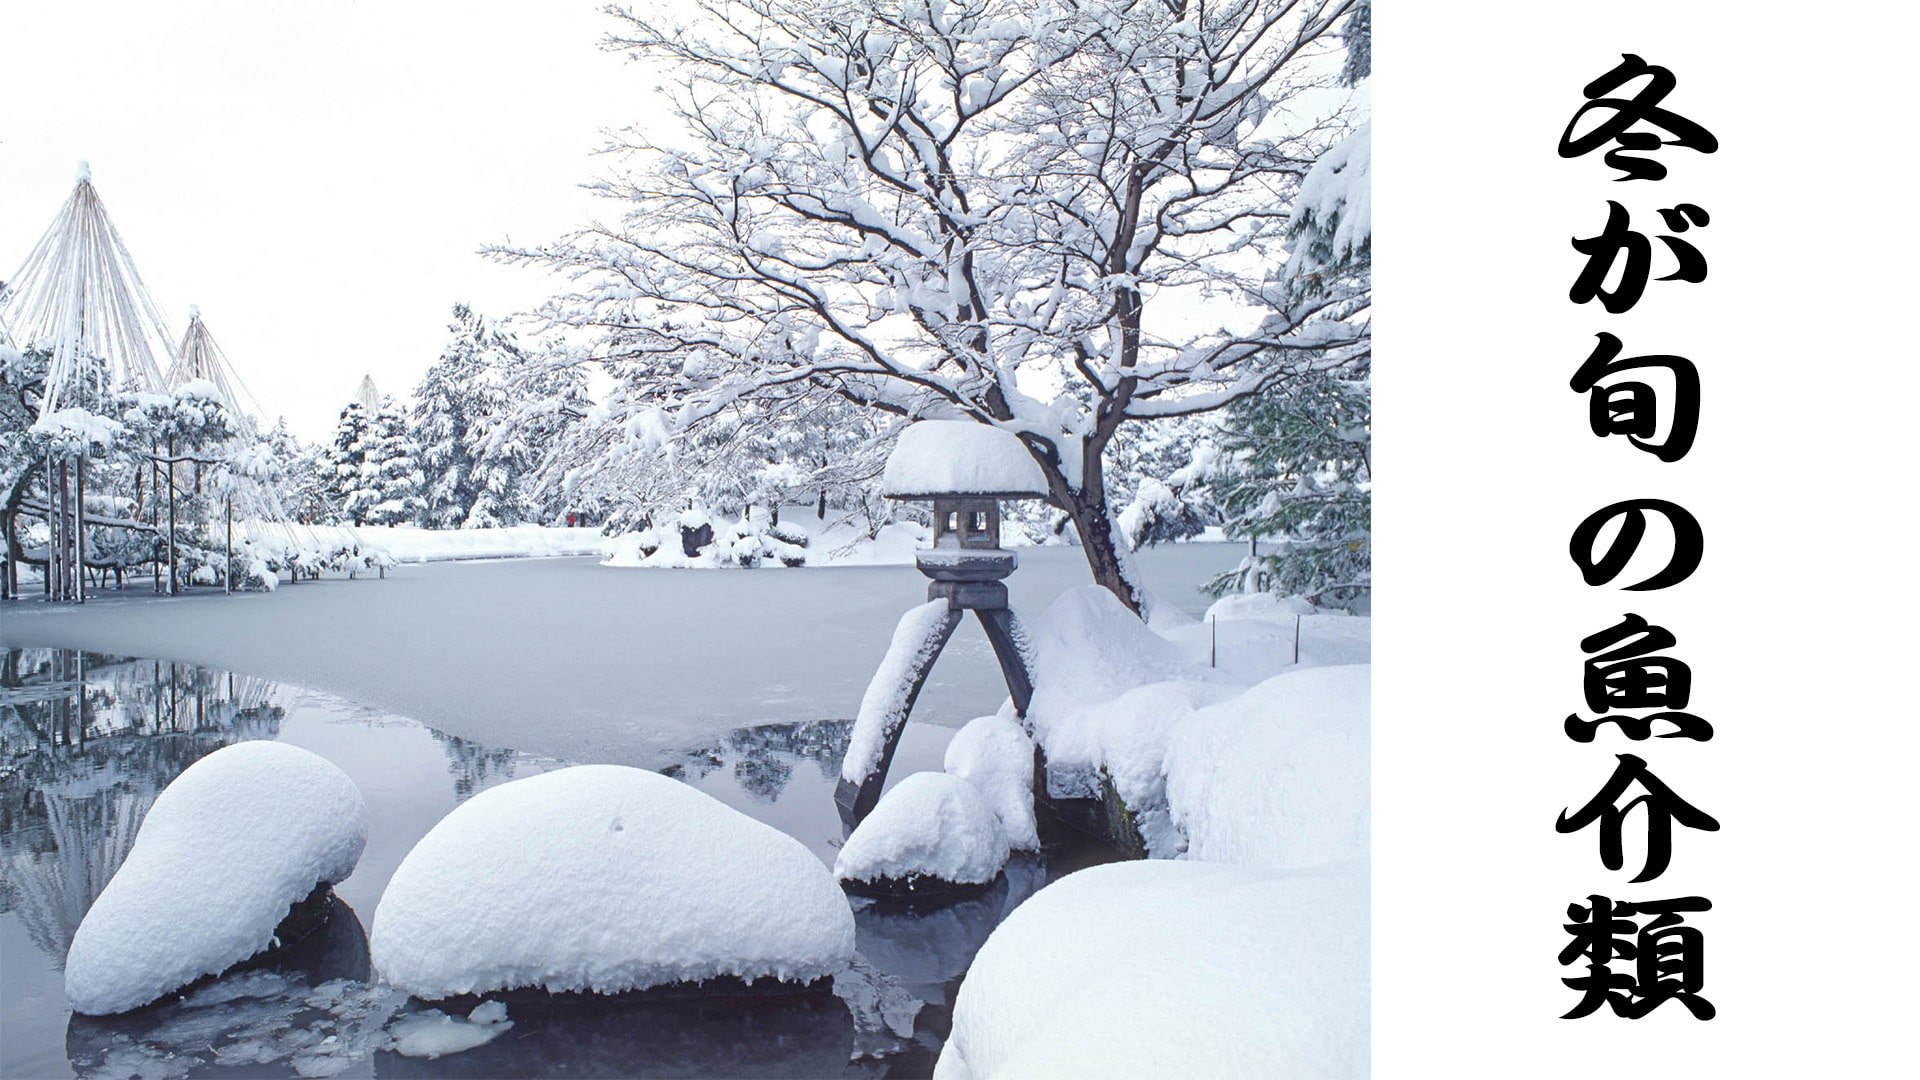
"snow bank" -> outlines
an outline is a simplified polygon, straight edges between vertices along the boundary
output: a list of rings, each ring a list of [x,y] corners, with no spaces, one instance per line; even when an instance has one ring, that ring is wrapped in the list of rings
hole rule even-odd
[[[1044,476],[1023,443],[1011,431],[972,421],[926,421],[910,424],[900,435],[883,472],[883,493],[891,498],[924,498],[939,494],[987,494],[1018,497],[1046,497],[1048,489]]]
[[[889,734],[905,721],[914,691],[916,673],[923,671],[926,660],[941,646],[949,632],[950,605],[946,599],[934,599],[908,611],[898,622],[888,650],[869,682],[854,723],[840,773],[843,780],[860,784],[879,766]]]
[[[563,769],[488,789],[458,807],[421,840],[394,873],[374,917],[370,944],[373,964],[391,984],[428,1000],[515,987],[610,993],[722,976],[807,982],[845,970],[854,950],[854,922],[845,896],[805,845],[680,782],[643,770],[608,764]]]
[[[993,808],[970,783],[952,774],[924,772],[905,777],[883,795],[877,805],[846,840],[835,862],[834,876],[843,882],[909,882],[919,877],[966,885],[990,883],[1009,857],[1008,837]]]
[[[1119,727],[1131,725],[1119,712],[1134,713],[1132,706],[1115,702],[1130,690],[1154,683],[1226,685],[1223,673],[1189,662],[1172,642],[1140,621],[1104,587],[1091,585],[1065,591],[1039,619],[1027,624],[1034,655],[1034,693],[1028,713],[1047,758],[1049,789],[1058,797],[1088,797],[1097,794],[1096,773],[1113,765],[1104,749],[1109,737],[1120,738]],[[1150,710],[1136,717],[1147,720],[1155,730],[1146,734],[1155,747],[1165,744],[1160,722]],[[1191,699],[1181,711],[1190,710],[1199,699]],[[1190,697],[1204,691],[1181,690]]]
[[[218,749],[187,769],[159,795],[142,824],[131,853],[85,916],[74,937],[65,966],[66,996],[76,1012],[94,1015],[122,1012],[150,1002],[205,975],[217,974],[273,944],[275,928],[318,883],[337,883],[350,875],[366,843],[367,813],[362,795],[344,772],[315,754],[284,743],[255,740]]]
[[[946,749],[943,766],[945,771],[966,781],[980,793],[999,819],[1011,847],[1032,852],[1039,849],[1033,803],[1034,743],[1014,720],[997,716],[984,716],[970,722],[952,737]]]
[[[1173,823],[1185,833],[1189,858],[1286,868],[1300,868],[1366,858],[1369,850],[1370,665],[1305,669],[1276,677],[1235,698],[1193,712],[1179,723],[1166,758],[1166,801]]]
[[[536,525],[521,525],[497,528],[429,530],[410,526],[361,526],[357,531],[365,540],[389,553],[395,561],[403,563],[472,559],[571,556],[581,555],[604,556],[610,552],[609,539],[593,528],[572,528]]]
[[[1074,873],[1040,891],[1006,918],[980,950],[957,996],[952,1031],[934,1072],[939,1080],[1056,1076],[1148,1077],[1191,1076],[1358,1077],[1369,1074],[1368,875],[1358,866],[1303,875],[1204,863],[1150,861],[1109,864]]]

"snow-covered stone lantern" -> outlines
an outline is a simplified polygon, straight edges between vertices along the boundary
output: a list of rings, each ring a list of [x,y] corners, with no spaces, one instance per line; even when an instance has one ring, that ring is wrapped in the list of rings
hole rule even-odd
[[[1018,566],[1015,554],[998,546],[1003,500],[1049,497],[1045,478],[1019,437],[1004,429],[971,421],[923,421],[910,425],[899,438],[883,473],[883,494],[890,499],[932,502],[934,517],[933,547],[916,553],[916,565],[930,580],[927,603],[903,615],[886,657],[870,683],[855,722],[835,799],[849,825],[864,817],[877,801],[903,725],[930,669],[968,609],[976,614],[994,650],[1017,712],[1024,719],[1033,690],[1017,616],[1009,607],[1005,579]]]

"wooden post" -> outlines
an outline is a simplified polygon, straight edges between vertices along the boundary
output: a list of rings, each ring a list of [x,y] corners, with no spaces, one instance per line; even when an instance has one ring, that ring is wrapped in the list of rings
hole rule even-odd
[[[77,461],[76,468],[75,564],[76,568],[76,602],[84,604],[86,598],[85,525],[85,487],[87,456],[84,451]],[[84,687],[81,694],[84,701]]]
[[[72,595],[68,557],[70,546],[69,534],[71,513],[70,464],[68,459],[63,457],[60,462],[59,474],[60,496],[57,527],[51,535],[53,541],[50,556],[57,552],[59,563],[59,578],[55,599],[63,601],[70,599]]]
[[[233,570],[233,532],[232,499],[230,492],[226,499],[226,567],[223,575],[226,585],[226,593],[230,595],[233,591],[231,577]]]
[[[154,448],[155,456],[151,459],[152,467],[153,522],[157,535],[160,518],[160,511],[158,495],[160,486],[159,471],[159,463],[156,444]],[[153,564],[153,574],[154,592],[159,595],[162,591],[161,564],[156,554]]]
[[[178,596],[176,495],[175,480],[175,464],[173,460],[175,449],[175,440],[170,435],[168,446],[167,484],[168,488],[168,596]]]

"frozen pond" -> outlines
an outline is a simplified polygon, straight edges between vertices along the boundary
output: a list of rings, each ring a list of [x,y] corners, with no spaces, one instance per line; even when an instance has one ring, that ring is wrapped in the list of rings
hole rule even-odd
[[[985,896],[925,914],[856,910],[859,961],[830,993],[784,998],[619,999],[506,996],[514,1027],[481,1048],[435,1059],[408,1056],[393,1045],[409,1017],[429,1008],[371,983],[364,929],[390,876],[413,844],[458,802],[487,787],[570,763],[472,741],[320,692],[186,664],[32,647],[0,652],[0,938],[7,973],[0,1011],[0,1076],[127,1076],[926,1075],[947,1029],[953,993],[985,935],[1047,874],[1036,861],[1016,862]],[[340,901],[329,924],[278,962],[204,984],[179,1001],[108,1019],[72,1017],[64,1004],[61,965],[79,920],[123,859],[144,813],[162,788],[194,761],[222,745],[247,739],[277,739],[311,749],[346,770],[366,795],[373,829],[357,871],[335,890]],[[829,864],[843,834],[830,797],[846,741],[847,721],[816,720],[740,727],[680,749],[662,770],[797,838]],[[939,767],[948,730],[909,724],[892,775]]]
[[[215,591],[168,600],[141,588],[98,593],[82,608],[30,600],[8,606],[0,623],[0,645],[55,645],[126,656],[158,656],[295,683],[404,715],[461,738],[574,761],[666,768],[687,748],[753,724],[852,716],[901,614],[924,600],[927,581],[910,565],[738,570],[613,569],[577,558],[402,566],[383,580],[329,580],[287,586],[271,594],[224,596]],[[944,653],[915,709],[915,718],[954,727],[996,708],[1006,694],[983,632],[968,619]],[[1197,615],[1211,602],[1195,588],[1214,573],[1238,564],[1243,546],[1207,542],[1150,549],[1136,555],[1145,583],[1171,605]],[[1007,580],[1014,608],[1034,618],[1065,590],[1091,581],[1078,548],[1021,548],[1021,567]]]

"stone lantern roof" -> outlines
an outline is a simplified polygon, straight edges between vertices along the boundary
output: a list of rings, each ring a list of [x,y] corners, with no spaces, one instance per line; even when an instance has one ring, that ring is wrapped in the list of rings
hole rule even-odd
[[[901,500],[927,500],[959,498],[1009,499],[1050,498],[1049,490],[1041,470],[1019,438],[1005,429],[970,421],[925,420],[914,423],[901,433],[883,473],[883,492],[886,497]]]

